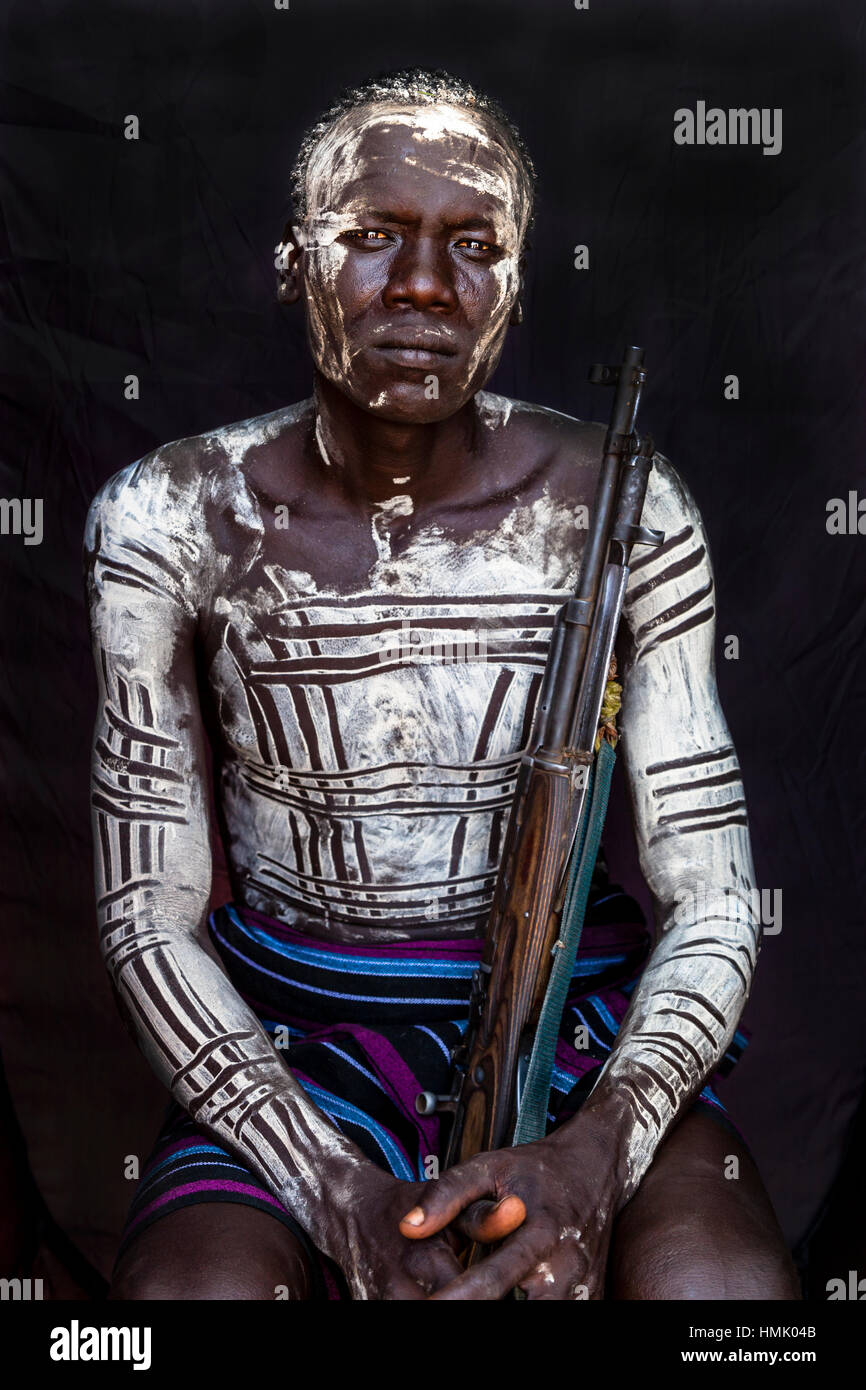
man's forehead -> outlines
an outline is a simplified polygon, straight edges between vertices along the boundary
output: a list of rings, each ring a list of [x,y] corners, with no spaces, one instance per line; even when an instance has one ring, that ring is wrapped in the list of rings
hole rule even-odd
[[[310,213],[329,211],[372,194],[375,186],[387,178],[409,184],[414,171],[461,185],[469,193],[482,195],[487,211],[511,217],[519,227],[525,214],[525,192],[523,175],[514,153],[502,140],[493,123],[466,109],[445,104],[415,105],[394,102],[362,107],[344,114],[313,149],[307,169],[307,205]]]

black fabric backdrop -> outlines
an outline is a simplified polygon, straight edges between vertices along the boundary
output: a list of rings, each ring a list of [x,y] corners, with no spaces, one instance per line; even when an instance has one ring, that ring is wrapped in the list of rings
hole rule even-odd
[[[767,937],[746,1018],[755,1039],[723,1096],[748,1135],[790,1240],[807,1230],[836,1171],[866,1071],[866,945],[860,920],[864,690],[861,667],[866,537],[826,533],[826,500],[865,487],[857,391],[863,360],[861,287],[863,62],[859,5],[771,0],[605,0],[579,12],[568,0],[490,0],[351,4],[341,0],[247,0],[99,3],[93,0],[8,2],[2,5],[5,337],[0,494],[45,499],[42,545],[0,535],[4,635],[1,678],[4,790],[1,1044],[34,1171],[55,1216],[105,1270],[131,1193],[123,1159],[148,1149],[164,1096],[116,1018],[95,941],[87,771],[96,692],[83,612],[80,549],[86,505],[103,479],[160,443],[307,396],[311,374],[300,317],[275,305],[273,251],[283,223],[287,174],[302,131],[343,83],[406,64],[445,66],[499,95],[523,130],[539,168],[540,189],[523,324],[513,331],[493,388],[584,417],[608,409],[585,383],[587,365],[642,342],[652,372],[642,419],[694,490],[709,529],[717,576],[720,690],[744,771],[759,885],[783,891],[782,933]],[[783,108],[783,151],[773,158],[752,147],[683,148],[673,144],[673,111],[702,99],[717,106]],[[635,889],[634,855],[620,786],[607,838],[612,866]],[[739,636],[739,660],[721,659],[724,635]],[[725,374],[738,374],[740,400],[723,399]],[[590,269],[573,269],[575,245],[589,245]],[[138,115],[140,139],[123,139],[124,117]],[[140,377],[140,399],[124,399],[124,377]]]

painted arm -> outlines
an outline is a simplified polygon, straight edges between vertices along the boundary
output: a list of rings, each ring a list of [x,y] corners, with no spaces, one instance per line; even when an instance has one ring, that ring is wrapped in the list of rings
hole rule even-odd
[[[718,697],[713,654],[715,624],[714,589],[706,535],[693,499],[668,461],[657,455],[644,510],[644,524],[665,531],[665,544],[655,551],[636,551],[623,612],[628,633],[620,746],[628,775],[641,868],[654,900],[657,941],[610,1055],[591,1094],[591,1106],[608,1105],[621,1111],[622,1202],[634,1193],[666,1131],[698,1093],[730,1043],[749,993],[760,944],[760,924],[744,794],[736,755]]]
[[[336,1212],[359,1167],[371,1165],[314,1106],[273,1047],[263,1028],[202,944],[211,884],[210,819],[204,737],[195,676],[194,643],[201,578],[206,569],[201,478],[180,482],[184,469],[168,447],[111,478],[90,505],[85,542],[88,608],[100,691],[91,766],[96,888],[101,949],[123,1009],[149,1062],[179,1103],[220,1143],[236,1153],[297,1217],[321,1247],[341,1258]]]

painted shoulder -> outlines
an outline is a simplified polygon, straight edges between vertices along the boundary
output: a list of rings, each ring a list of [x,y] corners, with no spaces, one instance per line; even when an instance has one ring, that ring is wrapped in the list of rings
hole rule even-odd
[[[667,677],[677,668],[689,688],[697,688],[712,668],[715,625],[714,575],[706,532],[697,504],[685,482],[664,455],[655,454],[642,516],[643,525],[663,533],[664,539],[658,547],[636,547],[632,559],[623,612],[631,635],[634,655],[661,663]]]
[[[139,552],[144,548],[169,572],[174,574],[191,603],[196,590],[201,595],[203,583],[214,586],[230,558],[219,542],[222,521],[247,528],[253,544],[262,528],[257,509],[251,504],[244,475],[244,462],[249,449],[277,440],[306,417],[312,403],[305,401],[276,411],[236,422],[164,444],[110,476],[95,495],[88,510],[84,539],[85,570],[90,574],[98,556],[126,549]]]
[[[171,513],[177,516],[194,512],[202,506],[205,497],[219,493],[251,448],[275,441],[307,416],[312,407],[311,401],[303,401],[273,412],[231,423],[205,432],[166,443],[116,472],[99,489],[91,503],[88,515],[88,532],[103,514],[122,504],[145,520]]]
[[[700,536],[702,544],[706,545],[706,535],[700,511],[689,486],[667,457],[656,450],[653,460],[653,467],[650,473],[642,520],[644,525],[665,531],[665,547],[682,533],[690,532]]]
[[[550,408],[481,390],[475,398],[480,423],[492,431],[507,430],[519,439],[521,435],[548,454],[559,456],[572,467],[575,462],[594,468],[599,466],[607,425],[597,421],[587,421]],[[656,450],[648,484],[643,520],[645,525],[665,531],[668,537],[690,528],[706,540],[699,508],[688,486],[668,457]]]

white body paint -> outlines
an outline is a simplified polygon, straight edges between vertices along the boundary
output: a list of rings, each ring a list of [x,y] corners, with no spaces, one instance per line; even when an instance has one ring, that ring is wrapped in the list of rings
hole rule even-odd
[[[692,497],[667,460],[655,458],[642,523],[665,532],[665,545],[657,551],[636,551],[623,612],[635,650],[623,675],[622,750],[627,771],[642,870],[654,901],[657,941],[611,1053],[596,1083],[621,1088],[636,1118],[629,1148],[629,1194],[636,1189],[662,1136],[719,1061],[731,1041],[748,995],[760,947],[761,925],[755,910],[755,878],[740,769],[716,688],[714,665],[714,585],[705,529]],[[703,909],[692,920],[677,907],[685,893]]]
[[[87,525],[90,613],[100,686],[92,791],[102,951],[154,1070],[195,1118],[245,1159],[326,1249],[318,1220],[325,1199],[316,1157],[326,1152],[345,1163],[344,1200],[360,1155],[307,1099],[226,977],[199,943],[211,886],[210,820],[192,644],[197,625],[206,635],[206,683],[219,725],[224,767],[218,789],[229,830],[227,850],[244,902],[289,923],[339,927],[343,939],[384,940],[425,935],[432,898],[450,933],[483,931],[517,767],[555,613],[575,584],[583,540],[569,507],[546,494],[509,509],[499,524],[458,545],[437,526],[419,526],[398,556],[391,555],[386,522],[411,510],[402,495],[375,509],[371,523],[378,553],[362,589],[347,595],[316,588],[310,576],[280,562],[244,473],[248,448],[293,427],[308,403],[161,450],[109,479],[92,504]],[[666,550],[643,561],[629,582],[624,618],[636,646],[625,682],[622,740],[643,870],[656,904],[659,940],[603,1076],[621,1088],[634,1109],[630,1182],[636,1187],[664,1131],[722,1056],[743,1008],[757,955],[759,926],[747,913],[737,921],[674,921],[677,894],[699,882],[750,897],[754,877],[736,760],[717,697],[712,665],[712,579],[699,515],[669,463],[659,458],[651,478],[643,522],[667,532]],[[484,624],[489,639],[486,663],[382,663],[378,642],[407,617],[423,637]],[[230,514],[244,540],[234,560],[213,541],[213,518]],[[481,418],[505,425],[509,403],[481,398]]]

